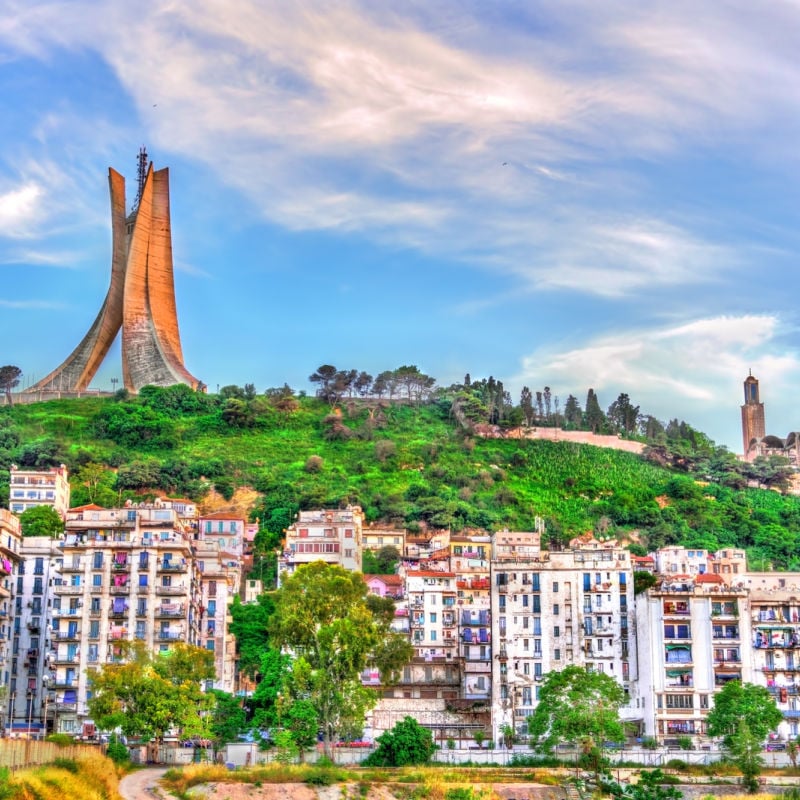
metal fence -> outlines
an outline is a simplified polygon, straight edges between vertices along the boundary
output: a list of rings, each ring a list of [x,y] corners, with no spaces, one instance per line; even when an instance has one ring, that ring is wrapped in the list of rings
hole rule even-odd
[[[86,754],[101,753],[106,749],[100,746],[86,745],[74,745],[60,746],[52,742],[23,739],[6,739],[0,739],[0,767],[7,767],[14,770],[51,763],[58,758],[68,758],[73,759]]]

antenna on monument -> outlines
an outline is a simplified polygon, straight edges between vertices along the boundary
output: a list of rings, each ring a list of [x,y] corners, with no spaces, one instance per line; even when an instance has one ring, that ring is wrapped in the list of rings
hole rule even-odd
[[[141,199],[147,175],[148,163],[148,158],[146,149],[143,145],[139,150],[137,158],[137,183],[138,187],[136,196],[133,207],[133,211],[137,210]]]

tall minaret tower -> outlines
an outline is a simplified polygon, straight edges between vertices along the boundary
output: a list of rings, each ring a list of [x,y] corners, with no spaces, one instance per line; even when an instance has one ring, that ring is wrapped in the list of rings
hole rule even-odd
[[[749,453],[750,445],[753,440],[762,440],[765,436],[765,425],[764,404],[759,401],[759,381],[750,373],[744,382],[744,389],[745,403],[741,406],[743,442],[743,452],[745,460],[750,460],[756,456],[756,452]]]

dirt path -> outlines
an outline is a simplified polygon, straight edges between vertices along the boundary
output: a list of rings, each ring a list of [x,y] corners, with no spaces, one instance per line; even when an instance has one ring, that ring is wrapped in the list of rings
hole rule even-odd
[[[166,768],[149,768],[136,771],[124,777],[120,782],[119,787],[119,791],[124,800],[151,800],[156,796],[160,797],[162,794],[155,795],[151,790],[156,786],[159,778],[163,776],[166,771]]]

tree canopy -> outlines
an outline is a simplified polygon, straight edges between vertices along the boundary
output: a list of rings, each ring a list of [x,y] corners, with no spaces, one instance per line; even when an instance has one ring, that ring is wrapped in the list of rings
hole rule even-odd
[[[4,392],[6,396],[7,402],[10,406],[12,402],[11,390],[18,386],[22,375],[22,371],[19,367],[11,365],[0,366],[0,392]]]
[[[760,742],[764,741],[769,733],[782,721],[782,715],[773,698],[766,687],[742,683],[738,681],[729,681],[714,697],[714,704],[707,718],[707,731],[710,736],[723,737],[723,744],[728,748],[732,744],[743,720],[746,724],[750,735],[757,737]]]
[[[381,672],[384,682],[392,682],[399,670],[411,657],[412,649],[405,637],[391,631],[386,616],[373,614],[367,603],[367,590],[362,575],[318,561],[300,567],[286,579],[275,595],[275,612],[270,621],[270,632],[276,645],[287,649],[294,656],[293,684],[302,688],[302,695],[314,704],[323,732],[327,751],[342,732],[362,725],[364,712],[375,703],[374,692],[361,684],[361,672],[373,663]]]
[[[101,730],[111,731],[120,728],[124,734],[147,741],[152,739],[159,740],[169,731],[175,729],[183,735],[200,735],[209,733],[204,713],[212,709],[215,702],[215,695],[201,691],[201,682],[214,677],[214,656],[210,651],[184,643],[178,643],[165,653],[153,655],[142,641],[126,642],[115,645],[116,653],[124,660],[120,663],[109,663],[90,673],[89,679],[92,695],[87,702],[90,715]]]
[[[549,750],[558,743],[584,743],[588,738],[592,745],[600,747],[607,741],[621,741],[624,737],[624,730],[619,717],[619,711],[625,700],[623,688],[611,677],[605,673],[591,672],[579,666],[570,666],[562,670],[548,673],[541,686],[539,701],[533,714],[528,719],[529,731],[539,748]]]
[[[42,506],[31,507],[20,515],[20,524],[23,537],[43,536],[54,538],[58,537],[64,530],[64,522],[52,506]]]

